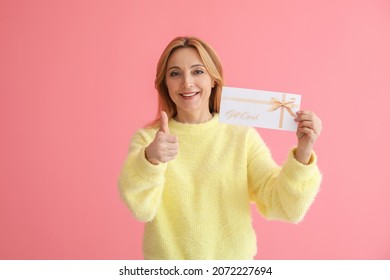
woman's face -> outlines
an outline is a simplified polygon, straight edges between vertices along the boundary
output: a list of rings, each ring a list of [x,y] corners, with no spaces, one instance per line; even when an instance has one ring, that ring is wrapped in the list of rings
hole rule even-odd
[[[167,64],[167,71],[165,77],[165,81],[171,98],[176,105],[179,120],[182,117],[189,118],[194,117],[197,119],[208,119],[210,115],[209,106],[209,100],[213,83],[212,79],[205,67],[196,48],[179,48],[172,53]]]

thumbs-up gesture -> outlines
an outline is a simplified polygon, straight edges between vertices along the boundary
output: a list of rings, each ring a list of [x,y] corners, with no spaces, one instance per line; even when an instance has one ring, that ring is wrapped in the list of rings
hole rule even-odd
[[[158,164],[167,162],[173,160],[176,156],[178,152],[178,140],[176,136],[169,134],[168,119],[166,112],[162,111],[161,114],[161,120],[160,129],[158,130],[154,139],[146,149],[145,152],[146,159],[153,164],[157,165]]]

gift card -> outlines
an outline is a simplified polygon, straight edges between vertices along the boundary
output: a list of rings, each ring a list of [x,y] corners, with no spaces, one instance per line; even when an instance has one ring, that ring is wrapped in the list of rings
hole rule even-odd
[[[301,96],[296,94],[259,90],[228,87],[223,87],[222,92],[220,111],[220,121],[226,123],[282,130],[293,131],[297,131],[297,124],[294,120],[296,113],[300,109]]]

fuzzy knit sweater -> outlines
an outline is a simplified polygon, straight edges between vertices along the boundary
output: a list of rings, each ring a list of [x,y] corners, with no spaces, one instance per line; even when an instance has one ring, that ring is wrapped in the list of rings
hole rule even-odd
[[[256,236],[252,224],[250,202],[256,203],[257,209],[267,219],[280,220],[296,223],[302,220],[318,191],[321,179],[321,175],[316,163],[316,157],[314,152],[308,165],[301,164],[294,157],[294,148],[290,151],[287,159],[282,166],[278,166],[273,160],[268,148],[254,128],[220,123],[216,113],[210,121],[199,124],[184,124],[171,119],[169,123],[170,133],[177,136],[179,141],[179,151],[177,157],[170,162],[154,165],[148,162],[145,157],[145,149],[154,138],[157,129],[141,129],[133,136],[127,157],[124,163],[119,180],[119,189],[122,197],[136,219],[145,222],[143,249],[144,259],[253,259],[257,252]]]

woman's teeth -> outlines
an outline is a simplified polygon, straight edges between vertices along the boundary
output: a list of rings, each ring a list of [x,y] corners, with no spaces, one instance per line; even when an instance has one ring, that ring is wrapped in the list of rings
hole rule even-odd
[[[188,93],[184,94],[183,92],[182,96],[186,97],[190,97],[196,95],[196,91],[195,93]]]

